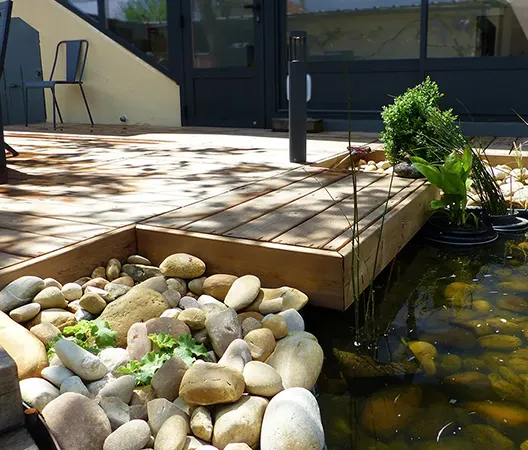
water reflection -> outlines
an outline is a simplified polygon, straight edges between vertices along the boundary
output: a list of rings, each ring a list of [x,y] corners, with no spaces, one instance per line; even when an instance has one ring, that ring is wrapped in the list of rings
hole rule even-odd
[[[306,313],[309,330],[319,337],[327,358],[319,383],[319,398],[329,449],[433,450],[444,449],[515,449],[528,440],[528,396],[525,391],[528,375],[528,245],[521,237],[512,241],[502,240],[492,246],[464,253],[443,250],[428,246],[417,240],[412,241],[392,268],[390,279],[387,272],[376,281],[375,327],[370,312],[351,310],[341,313],[311,309]],[[355,314],[359,314],[363,325],[358,336],[354,332]]]

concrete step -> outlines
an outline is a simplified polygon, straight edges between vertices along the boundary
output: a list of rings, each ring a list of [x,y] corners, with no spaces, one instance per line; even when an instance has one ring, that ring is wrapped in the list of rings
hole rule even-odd
[[[318,133],[324,131],[324,123],[322,119],[307,118],[307,133]],[[289,132],[289,118],[272,118],[272,131]]]

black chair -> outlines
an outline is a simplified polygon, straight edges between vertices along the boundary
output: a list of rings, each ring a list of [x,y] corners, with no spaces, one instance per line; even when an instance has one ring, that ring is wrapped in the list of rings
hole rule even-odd
[[[56,96],[55,91],[57,85],[78,85],[80,89],[92,127],[94,124],[93,119],[91,114],[83,87],[82,79],[87,57],[89,44],[87,40],[84,39],[80,40],[68,40],[60,41],[57,45],[53,64],[49,81],[24,82],[25,106],[25,112],[26,126],[28,126],[28,89],[51,89],[53,102],[53,128],[56,129],[56,111],[62,124],[64,122],[59,107]],[[64,80],[53,80],[54,75],[60,51],[62,46],[65,46],[66,66],[66,76]]]

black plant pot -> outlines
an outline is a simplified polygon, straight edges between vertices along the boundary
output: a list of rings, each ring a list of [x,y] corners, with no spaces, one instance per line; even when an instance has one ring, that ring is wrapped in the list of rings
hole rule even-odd
[[[492,225],[495,230],[500,233],[514,233],[523,232],[528,230],[528,219],[520,214],[516,209],[513,214],[499,215],[489,215]]]
[[[498,239],[498,234],[491,225],[487,225],[481,220],[478,228],[472,227],[461,227],[451,224],[446,217],[434,215],[427,223],[423,229],[423,233],[426,240],[438,244],[461,247],[465,247],[488,244],[493,242]]]
[[[402,162],[395,165],[393,169],[396,176],[403,178],[410,178],[417,179],[424,178],[423,174],[416,169],[416,167],[410,162]]]

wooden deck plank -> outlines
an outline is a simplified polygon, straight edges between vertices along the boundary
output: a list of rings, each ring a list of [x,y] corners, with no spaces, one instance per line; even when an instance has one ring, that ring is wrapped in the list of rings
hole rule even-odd
[[[69,245],[75,242],[76,240],[42,235],[3,228],[0,228],[0,251],[20,256],[26,256],[31,257],[38,256]]]
[[[269,212],[255,219],[225,233],[227,236],[265,241],[271,241],[277,237],[320,213],[326,209],[354,194],[354,188],[351,175],[350,175],[324,188],[319,189],[310,194],[277,209]],[[371,173],[361,173],[357,178],[357,188],[360,192],[368,186],[382,182],[387,176]]]
[[[487,150],[504,150],[509,151],[513,149],[513,144],[516,140],[516,137],[497,137],[487,148]]]
[[[311,176],[323,172],[322,168],[301,167],[279,175],[256,182],[244,186],[191,204],[167,213],[151,218],[143,223],[155,226],[162,226],[172,228],[180,228],[240,204],[287,186]]]
[[[189,231],[216,234],[223,234],[234,228],[238,227],[269,212],[288,204],[313,192],[324,189],[324,187],[334,182],[339,181],[346,177],[347,173],[326,171],[319,174],[305,178],[295,183],[262,196],[245,202],[221,212],[207,217],[204,219],[180,228]]]
[[[7,253],[3,252],[0,252],[0,269],[9,266],[26,260],[27,258]]]
[[[414,180],[412,183],[398,192],[389,200],[388,205],[385,202],[360,220],[357,229],[358,234],[360,235],[369,227],[382,217],[386,210],[387,214],[399,205],[409,196],[426,183],[424,180]],[[351,242],[351,233],[349,228],[324,246],[324,250],[332,250],[337,251],[350,242]]]
[[[355,206],[353,197],[349,197],[288,231],[273,239],[273,242],[291,245],[306,246],[314,248],[322,248],[336,237],[350,229],[354,219]],[[391,182],[391,176],[385,178],[363,189],[357,199],[358,219],[360,221],[386,202],[389,196],[389,189]],[[391,198],[413,183],[414,179],[400,178],[393,177],[390,193]]]
[[[5,211],[0,214],[0,228],[15,230],[48,236],[63,237],[69,239],[85,239],[110,230],[111,228],[100,225],[82,223],[47,217],[36,216],[25,214],[21,214]]]
[[[516,145],[519,149],[524,151],[528,151],[528,136],[524,136],[522,137],[518,137],[515,142]]]
[[[0,289],[16,278],[26,275],[35,275],[43,278],[52,277],[62,283],[68,282],[90,274],[96,266],[106,265],[110,258],[116,258],[125,263],[127,257],[133,254],[137,254],[136,235],[135,225],[110,231],[95,237],[54,250],[46,254],[8,267],[0,270]]]
[[[495,137],[489,136],[475,136],[470,140],[472,147],[476,150],[484,150],[488,148],[490,144],[494,141]]]

